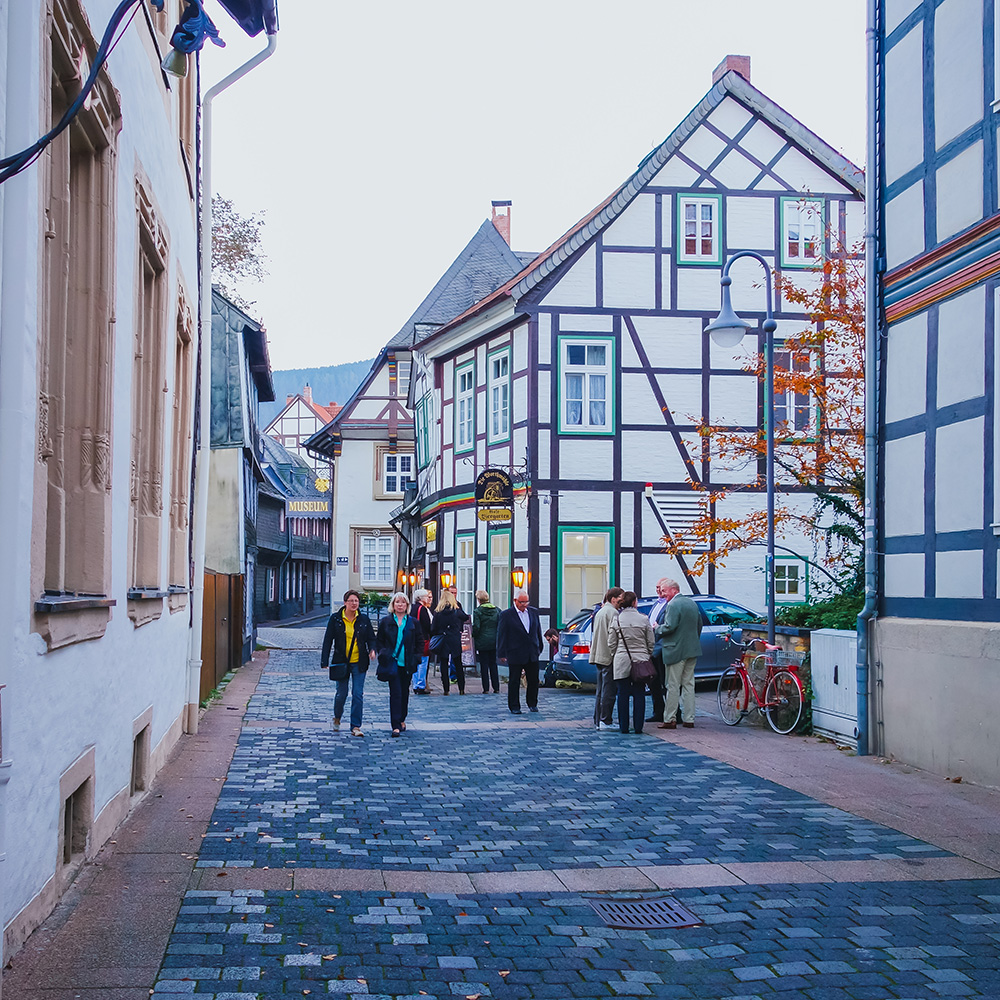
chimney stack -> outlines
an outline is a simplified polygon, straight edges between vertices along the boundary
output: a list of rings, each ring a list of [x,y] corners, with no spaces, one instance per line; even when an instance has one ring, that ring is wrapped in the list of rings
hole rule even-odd
[[[498,201],[494,200],[492,203],[492,223],[505,242],[510,246],[510,229],[511,201]]]
[[[312,392],[310,384],[307,382],[304,387],[303,392],[303,397],[308,403],[312,403]]]
[[[286,394],[286,406],[292,403],[295,398],[295,394]]]
[[[712,80],[714,86],[728,71],[733,71],[742,77],[749,83],[751,78],[750,69],[750,57],[743,55],[734,55],[730,54],[725,57],[713,71]]]

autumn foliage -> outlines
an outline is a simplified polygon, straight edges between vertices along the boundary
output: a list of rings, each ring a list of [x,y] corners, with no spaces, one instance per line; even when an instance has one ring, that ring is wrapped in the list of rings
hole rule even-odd
[[[814,543],[812,553],[795,553],[815,564],[818,558],[843,591],[854,591],[860,584],[863,543],[864,451],[864,273],[861,247],[832,255],[816,270],[822,281],[804,289],[782,273],[775,276],[776,292],[789,304],[807,314],[811,326],[777,344],[774,370],[776,410],[775,431],[775,533],[779,543],[786,534],[805,535]],[[722,565],[732,553],[766,540],[765,477],[766,427],[751,433],[701,421],[694,452],[710,460],[714,481],[723,479],[727,471],[756,466],[756,479],[739,485],[721,486],[691,481],[692,488],[705,494],[704,513],[681,534],[663,540],[668,554],[695,555],[691,571],[700,576],[710,564]],[[740,517],[726,516],[727,499],[750,492],[761,506]],[[766,361],[764,354],[752,354],[744,368],[764,381]],[[809,504],[787,502],[792,493],[812,499]]]

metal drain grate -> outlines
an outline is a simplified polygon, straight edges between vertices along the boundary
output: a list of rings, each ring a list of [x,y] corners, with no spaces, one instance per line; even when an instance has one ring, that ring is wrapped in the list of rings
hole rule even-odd
[[[679,928],[700,925],[701,921],[694,913],[673,899],[666,898],[654,900],[587,900],[608,926],[623,929]]]

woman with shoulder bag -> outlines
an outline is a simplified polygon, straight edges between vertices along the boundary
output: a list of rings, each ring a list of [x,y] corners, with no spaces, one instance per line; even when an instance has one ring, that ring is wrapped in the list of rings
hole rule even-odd
[[[449,659],[455,672],[460,694],[465,695],[465,676],[462,661],[462,630],[469,617],[461,608],[454,595],[445,589],[435,610],[432,626],[431,653],[439,658],[443,694],[448,695],[450,682]]]
[[[619,728],[622,733],[629,733],[629,700],[632,699],[632,731],[637,734],[642,733],[645,716],[645,687],[647,680],[643,675],[644,669],[648,674],[652,665],[654,634],[649,618],[638,611],[636,607],[637,595],[627,590],[622,596],[617,617],[611,624],[609,631],[609,650],[613,658],[612,663],[613,677],[616,684]]]
[[[344,606],[331,615],[325,632],[321,654],[321,667],[329,669],[330,679],[336,682],[333,725],[335,730],[339,730],[350,681],[351,699],[351,736],[362,737],[363,692],[366,673],[370,662],[375,657],[376,635],[368,617],[359,614],[360,594],[353,589],[344,593]]]
[[[418,631],[417,642],[419,660],[413,682],[413,692],[417,694],[429,694],[427,686],[427,677],[430,652],[429,648],[433,617],[430,608],[433,599],[431,592],[425,589],[419,589],[413,594],[414,600],[410,614],[417,624]]]
[[[398,737],[406,728],[405,720],[407,715],[410,680],[417,665],[418,628],[416,620],[408,615],[409,601],[404,593],[393,594],[389,606],[389,613],[380,624],[377,635],[377,644],[379,663],[378,676],[382,679],[384,673],[389,686],[389,705],[392,737]]]

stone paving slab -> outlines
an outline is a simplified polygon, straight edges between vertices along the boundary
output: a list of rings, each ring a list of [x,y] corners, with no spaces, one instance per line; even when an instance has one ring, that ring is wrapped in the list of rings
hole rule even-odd
[[[370,671],[365,688],[365,739],[351,738],[346,723],[338,732],[313,725],[331,717],[330,681],[315,666],[315,651],[275,652],[247,710],[248,727],[243,731],[201,850],[199,866],[304,867],[479,873],[483,872],[638,867],[677,864],[731,864],[945,857],[948,852],[653,736],[626,737],[580,725],[581,699],[559,691],[542,691],[539,714],[511,718],[502,699],[482,695],[412,698],[407,732],[398,740],[388,738],[387,689]],[[252,721],[277,719],[312,728],[274,730],[253,727]],[[572,725],[521,727],[521,718]]]
[[[582,894],[247,893],[190,892],[185,897],[153,997],[197,996],[260,998],[313,995],[400,999],[404,997],[603,998],[618,996],[651,996],[677,1000],[793,996],[811,1000],[854,1000],[861,997],[930,1000],[944,996],[1000,996],[1000,974],[996,960],[1000,926],[1000,880],[989,882],[831,884],[752,886],[676,890],[673,896],[703,921],[698,927],[626,931],[606,926]],[[654,898],[656,894],[630,893],[627,898]]]

